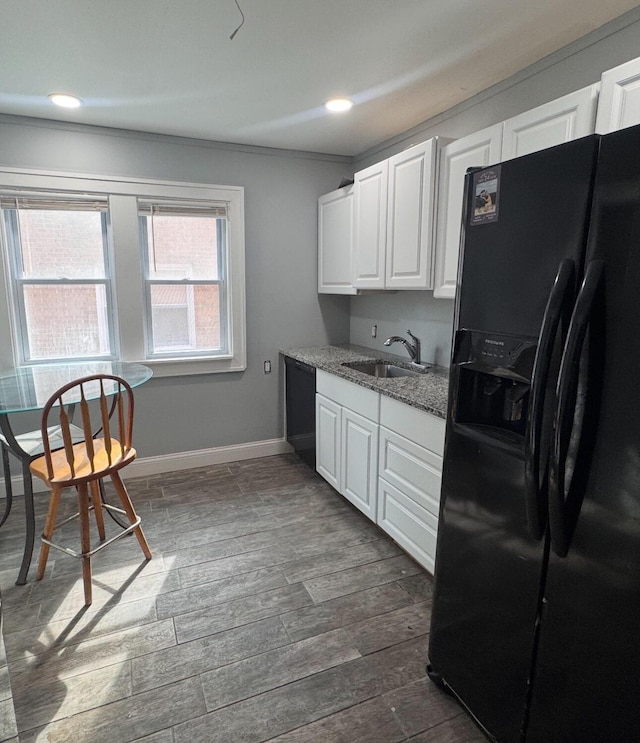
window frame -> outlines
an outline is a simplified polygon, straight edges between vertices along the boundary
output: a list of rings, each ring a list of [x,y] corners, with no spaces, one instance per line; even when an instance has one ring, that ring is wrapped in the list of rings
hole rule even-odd
[[[81,361],[88,359],[97,361],[106,360],[112,361],[118,358],[118,338],[112,275],[112,258],[108,235],[108,202],[104,210],[100,210],[104,277],[100,278],[76,278],[52,277],[24,278],[22,274],[21,257],[22,241],[20,232],[19,205],[14,209],[7,207],[8,217],[4,223],[6,246],[7,264],[13,304],[12,311],[16,328],[16,361],[21,365],[40,365],[49,363]],[[111,352],[87,357],[53,357],[38,359],[31,358],[27,328],[27,316],[24,286],[72,286],[74,285],[104,287],[106,306],[106,325],[98,313],[97,320],[99,326],[105,325],[105,333]],[[69,204],[72,212],[73,198],[65,197],[51,200]]]
[[[142,363],[152,368],[156,376],[165,376],[234,372],[246,370],[246,312],[245,267],[244,190],[242,186],[223,186],[200,183],[144,179],[124,179],[100,175],[72,174],[2,167],[0,171],[0,192],[29,191],[73,196],[87,193],[106,196],[109,202],[108,236],[111,250],[116,336],[120,361]],[[138,201],[175,200],[183,202],[225,203],[227,212],[227,254],[226,300],[229,347],[227,353],[218,355],[169,356],[161,358],[147,358],[145,342],[144,271],[139,234]],[[2,259],[0,263],[0,282],[6,288],[4,300],[0,300],[0,369],[20,365],[20,329],[17,325],[6,237],[2,229]]]
[[[143,262],[143,274],[145,309],[145,325],[146,355],[147,359],[160,359],[171,357],[171,351],[162,352],[154,351],[151,291],[152,286],[181,286],[190,288],[192,301],[186,304],[189,316],[194,315],[193,296],[194,286],[199,285],[217,286],[219,292],[221,349],[229,348],[229,326],[227,294],[228,257],[227,219],[222,220],[216,229],[217,249],[216,255],[217,261],[217,279],[202,279],[186,277],[179,279],[173,279],[151,278],[147,250],[149,238],[146,217],[151,215],[139,215],[141,257]],[[221,350],[212,354],[196,351],[189,356],[195,358],[204,356],[221,357],[226,355],[226,350]],[[175,350],[179,357],[190,355],[185,350],[181,351]],[[185,203],[184,208],[188,210],[189,205]]]

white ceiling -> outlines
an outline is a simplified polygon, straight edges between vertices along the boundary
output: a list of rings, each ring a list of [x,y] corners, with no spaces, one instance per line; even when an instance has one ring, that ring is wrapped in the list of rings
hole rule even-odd
[[[233,0],[4,0],[0,28],[0,113],[21,115],[221,141],[353,156],[443,111],[538,60],[636,6],[635,0],[338,0],[238,0],[247,19],[233,41],[228,38],[242,19]],[[51,92],[73,92],[85,101],[83,109],[68,111],[53,107],[45,97]],[[336,94],[352,97],[357,104],[348,114],[326,114],[321,103]]]

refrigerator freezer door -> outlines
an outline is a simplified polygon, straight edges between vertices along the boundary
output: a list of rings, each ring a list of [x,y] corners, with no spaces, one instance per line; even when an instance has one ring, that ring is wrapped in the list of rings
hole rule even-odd
[[[538,337],[547,300],[562,258],[571,258],[581,273],[589,216],[588,210],[598,139],[591,136],[501,164],[497,177],[496,218],[488,222],[479,221],[482,214],[473,215],[483,208],[475,206],[484,189],[479,179],[488,169],[483,169],[467,182],[467,213],[463,220],[463,247],[458,327],[521,336]]]
[[[551,553],[548,572],[527,743],[640,741],[640,461],[640,394],[638,390],[640,364],[640,126],[606,136],[602,139],[593,204],[593,218],[589,243],[588,266],[603,260],[605,325],[602,379],[595,444],[588,471],[578,473],[586,481],[580,512],[564,558]]]

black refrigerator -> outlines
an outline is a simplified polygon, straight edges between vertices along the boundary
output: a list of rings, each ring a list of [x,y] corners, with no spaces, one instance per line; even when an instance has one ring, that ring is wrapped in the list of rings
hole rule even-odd
[[[640,126],[601,137],[596,135],[467,174],[456,305],[428,669],[431,678],[458,698],[491,739],[503,743],[629,743],[640,740]]]

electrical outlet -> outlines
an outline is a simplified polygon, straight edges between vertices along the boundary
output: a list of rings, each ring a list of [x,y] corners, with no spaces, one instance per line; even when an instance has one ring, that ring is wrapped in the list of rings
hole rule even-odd
[[[270,374],[271,372],[271,361],[269,360],[265,360],[264,363],[264,373],[266,374]]]
[[[371,326],[371,336],[372,338],[376,338],[377,336],[377,324],[376,326],[375,324]]]

